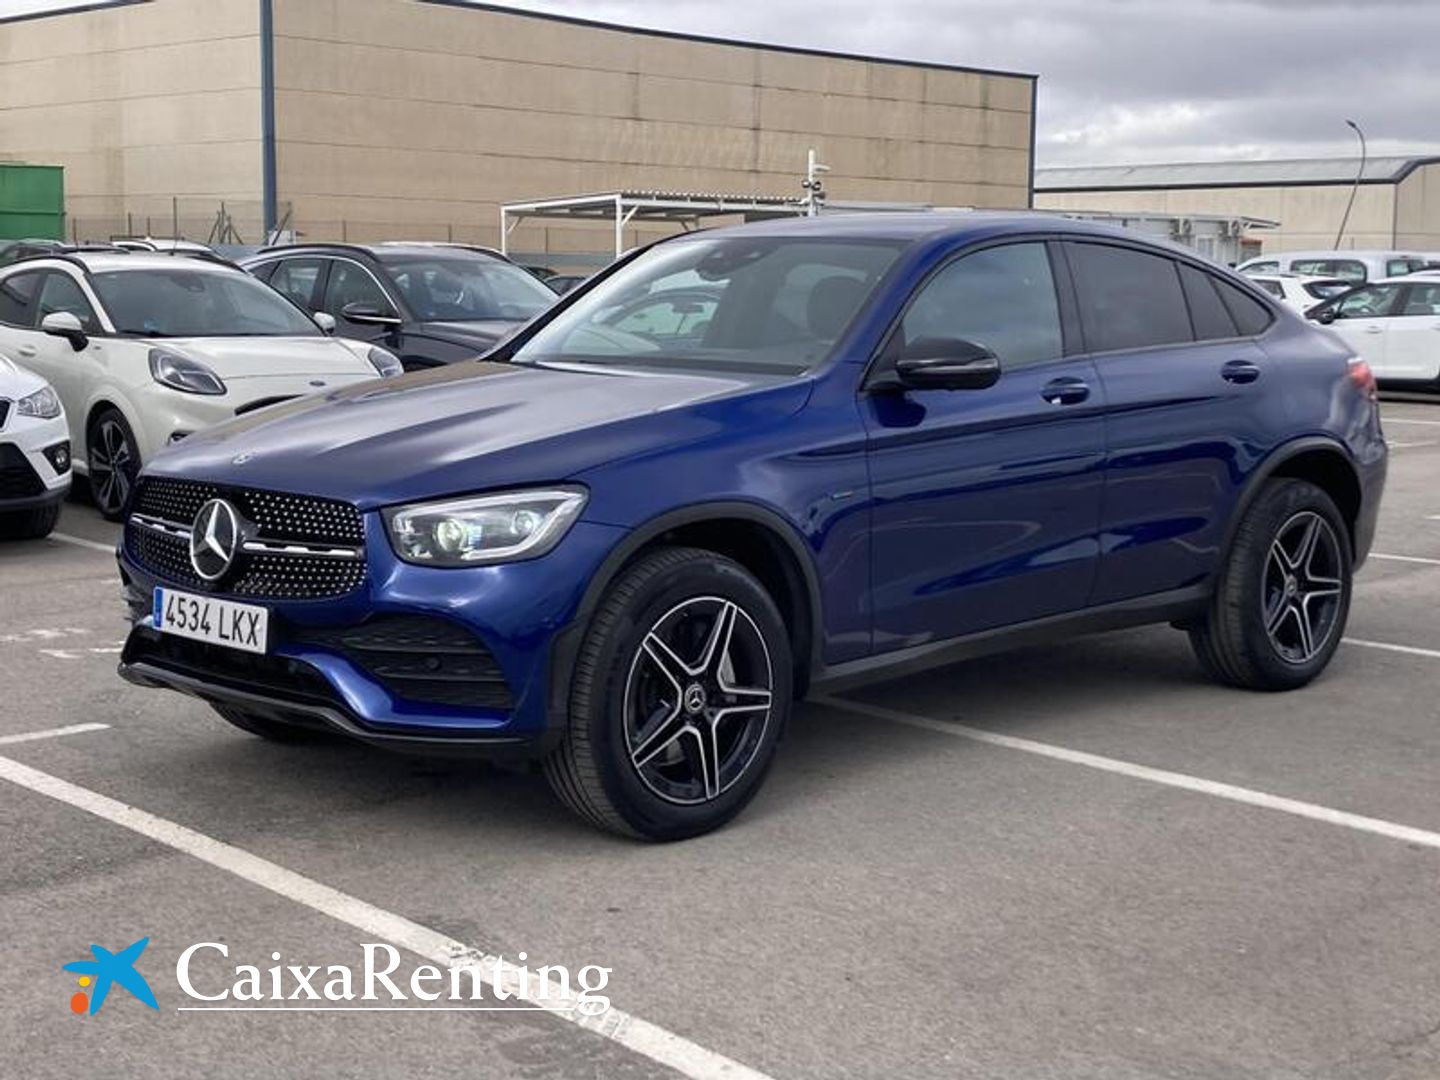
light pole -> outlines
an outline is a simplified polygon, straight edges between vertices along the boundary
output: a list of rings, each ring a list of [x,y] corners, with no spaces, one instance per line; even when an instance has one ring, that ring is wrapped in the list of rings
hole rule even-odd
[[[1360,141],[1361,153],[1360,160],[1355,179],[1335,242],[1334,249],[1339,250],[1348,221],[1363,175],[1366,162],[1366,143],[1365,136],[1361,128],[1354,120],[1346,119],[1344,123],[1355,132]]]

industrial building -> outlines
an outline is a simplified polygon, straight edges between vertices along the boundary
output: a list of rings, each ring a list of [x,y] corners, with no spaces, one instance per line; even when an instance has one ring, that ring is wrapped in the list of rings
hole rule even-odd
[[[596,192],[677,191],[797,197],[810,148],[829,166],[827,193],[836,199],[984,207],[1025,207],[1031,197],[1035,80],[1034,76],[683,36],[449,0],[122,0],[67,12],[0,20],[0,157],[64,166],[69,235],[84,240],[139,233],[255,243],[276,226],[307,239],[364,241],[405,237],[498,245],[501,203]],[[613,236],[585,223],[528,221],[510,238],[509,249],[521,257],[611,250]],[[632,243],[665,226],[635,222],[625,238]]]
[[[1355,198],[1340,246],[1350,249],[1440,251],[1440,157],[1378,157],[1367,160],[1359,185],[1355,186],[1359,161],[1346,158],[1090,167],[1047,168],[1036,172],[1035,205],[1042,209],[1104,211],[1126,214],[1155,213],[1179,216],[1203,214],[1276,221],[1277,227],[1247,235],[1248,252],[1333,248],[1353,190]]]

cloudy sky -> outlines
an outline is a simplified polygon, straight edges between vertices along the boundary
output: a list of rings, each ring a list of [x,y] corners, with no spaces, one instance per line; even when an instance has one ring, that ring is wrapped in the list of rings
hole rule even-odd
[[[1343,119],[1355,118],[1367,132],[1371,154],[1440,151],[1440,0],[724,0],[512,0],[512,6],[652,27],[768,42],[1033,72],[1040,75],[1037,160],[1040,165],[1272,158],[1354,154],[1357,144]],[[55,5],[55,0],[0,0],[0,12]]]

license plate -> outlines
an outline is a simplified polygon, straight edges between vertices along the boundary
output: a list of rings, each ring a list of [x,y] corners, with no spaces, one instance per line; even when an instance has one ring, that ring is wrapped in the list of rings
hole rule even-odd
[[[153,621],[156,629],[164,633],[259,654],[266,653],[268,633],[268,608],[157,587],[154,591]]]

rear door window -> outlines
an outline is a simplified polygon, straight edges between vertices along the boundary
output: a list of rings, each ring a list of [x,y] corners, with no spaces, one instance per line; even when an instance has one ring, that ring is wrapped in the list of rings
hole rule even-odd
[[[1237,337],[1236,323],[1217,291],[1213,276],[1191,266],[1181,264],[1179,269],[1183,290],[1189,307],[1196,340],[1213,340]],[[1268,283],[1280,288],[1276,282],[1260,283],[1263,288]]]
[[[1195,340],[1176,262],[1166,257],[1119,246],[1071,241],[1068,247],[1087,347],[1093,353],[1188,343]]]
[[[36,300],[44,270],[37,270],[13,274],[0,281],[0,323],[26,329],[34,328],[38,321],[36,317]]]
[[[1213,278],[1214,285],[1234,320],[1239,332],[1245,336],[1256,336],[1267,330],[1274,320],[1272,312],[1260,301],[1236,285],[1220,278]]]

